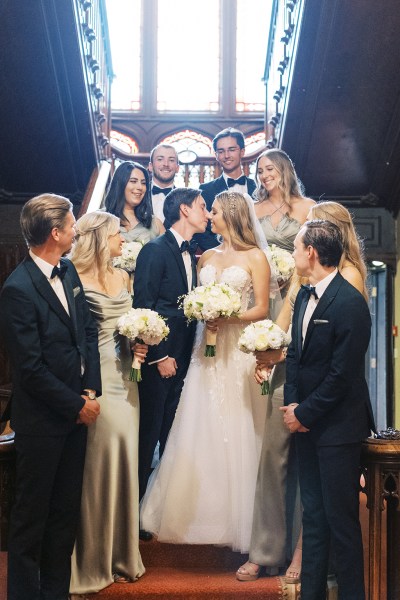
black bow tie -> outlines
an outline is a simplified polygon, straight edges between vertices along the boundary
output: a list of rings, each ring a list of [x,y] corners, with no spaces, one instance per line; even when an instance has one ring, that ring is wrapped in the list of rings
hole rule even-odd
[[[228,188],[234,186],[235,184],[244,185],[246,184],[246,177],[247,176],[243,175],[237,179],[229,178],[228,177],[227,182]]]
[[[196,242],[193,241],[189,242],[185,240],[181,243],[180,248],[181,253],[182,253],[186,251],[193,255],[195,254],[197,247],[198,246]]]
[[[316,288],[314,286],[308,285],[301,285],[301,288],[307,292],[309,298],[312,294],[316,300],[318,300],[318,296],[316,292]]]
[[[50,277],[52,279],[57,276],[61,278],[59,279],[63,279],[67,270],[67,266],[66,264],[62,264],[60,268],[58,266],[54,266]]]
[[[162,193],[165,195],[167,195],[171,190],[172,192],[173,187],[161,188],[155,185],[153,185],[152,188],[152,195],[156,195],[157,194]]]

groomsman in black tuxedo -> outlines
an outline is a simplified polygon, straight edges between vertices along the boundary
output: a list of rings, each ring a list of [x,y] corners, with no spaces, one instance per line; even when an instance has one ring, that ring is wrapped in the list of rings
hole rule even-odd
[[[151,308],[166,318],[170,331],[168,338],[157,346],[149,347],[146,363],[142,367],[142,381],[139,385],[140,406],[139,453],[139,489],[140,499],[144,495],[150,473],[154,451],[158,442],[161,457],[173,421],[191,356],[195,330],[195,322],[188,324],[182,310],[179,306],[179,297],[189,292],[197,283],[195,258],[189,243],[194,233],[205,231],[209,216],[201,191],[188,188],[176,188],[167,195],[164,206],[165,217],[173,225],[164,234],[145,245],[138,256],[135,273],[134,298],[134,308]]]
[[[150,154],[150,160],[148,169],[152,176],[152,187],[151,191],[153,211],[154,215],[160,219],[163,224],[165,218],[163,208],[166,195],[175,187],[174,183],[174,179],[179,170],[179,163],[177,151],[172,145],[166,144],[159,144],[153,148]],[[167,229],[170,223],[164,223]]]
[[[60,257],[70,251],[75,232],[75,222],[70,201],[60,196],[45,194],[26,202],[21,214],[21,228],[29,249],[29,256],[17,267],[4,284],[0,298],[0,326],[11,361],[13,388],[11,404],[11,425],[14,430],[17,461],[16,497],[11,516],[8,555],[8,600],[67,600],[70,580],[70,564],[80,507],[82,481],[88,426],[95,421],[100,411],[96,396],[101,390],[97,329],[92,319],[77,272],[71,262]]]
[[[245,142],[243,133],[237,129],[231,128],[226,128],[218,133],[213,140],[213,148],[215,153],[216,159],[223,171],[221,176],[210,182],[201,184],[200,189],[207,206],[207,210],[210,211],[215,198],[220,193],[229,189],[235,192],[248,193],[251,197],[256,188],[255,181],[243,175],[241,160],[245,153]],[[218,245],[217,236],[211,232],[211,228],[209,223],[204,234],[198,234],[194,238],[202,250],[206,250],[214,247]]]
[[[292,341],[287,352],[287,376],[284,393],[285,400],[284,415],[285,424],[296,437],[301,495],[303,507],[303,550],[301,580],[301,600],[321,600],[326,597],[329,550],[331,541],[336,565],[339,596],[340,600],[364,600],[363,550],[359,518],[360,444],[375,427],[364,370],[365,358],[370,338],[371,322],[368,306],[363,296],[339,274],[337,268],[342,255],[342,243],[339,229],[333,224],[326,221],[310,221],[303,226],[295,240],[294,256],[298,275],[307,277],[312,285],[301,287],[295,302],[292,328]]]

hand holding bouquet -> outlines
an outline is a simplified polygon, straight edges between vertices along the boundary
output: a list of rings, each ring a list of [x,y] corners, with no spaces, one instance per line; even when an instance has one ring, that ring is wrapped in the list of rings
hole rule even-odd
[[[279,326],[269,319],[259,321],[252,323],[244,329],[239,339],[238,344],[239,349],[246,353],[251,353],[257,351],[264,351],[270,349],[278,349],[287,346],[290,342],[290,336],[282,330]],[[261,386],[261,395],[268,395],[270,388],[269,383],[269,375],[271,374],[266,371],[262,371],[264,380]]]
[[[169,333],[169,327],[165,324],[165,319],[156,312],[149,309],[131,309],[120,317],[117,324],[120,334],[126,336],[132,341],[139,343],[150,345],[158,345],[162,340],[166,338]],[[141,380],[141,365],[139,360],[134,355],[130,376],[130,380],[140,382]]]
[[[199,286],[183,297],[182,304],[185,316],[190,320],[200,320],[209,321],[222,317],[227,318],[231,316],[235,316],[239,313],[241,306],[241,295],[227,284],[215,282],[205,286]],[[217,332],[206,329],[206,341],[205,356],[215,356]]]
[[[143,246],[143,243],[138,241],[133,241],[131,242],[125,242],[122,247],[122,252],[121,256],[118,256],[113,259],[113,266],[118,268],[122,268],[131,273],[135,270],[137,257],[139,253]]]

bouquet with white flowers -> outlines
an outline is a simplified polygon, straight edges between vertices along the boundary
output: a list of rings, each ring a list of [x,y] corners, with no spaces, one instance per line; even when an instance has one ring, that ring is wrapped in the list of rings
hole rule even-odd
[[[133,272],[135,270],[137,257],[139,253],[143,246],[143,243],[138,241],[134,241],[130,242],[125,242],[122,246],[122,252],[121,256],[118,256],[113,259],[113,266],[119,268],[125,269],[129,272]]]
[[[218,283],[214,282],[207,285],[197,287],[182,298],[181,306],[183,306],[184,313],[188,320],[202,320],[207,321],[215,319],[219,317],[228,317],[237,315],[241,307],[241,298],[240,294],[228,285],[224,283]],[[207,329],[206,332],[206,341],[205,356],[211,357],[215,356],[217,332],[213,332]]]
[[[165,319],[156,312],[149,309],[132,308],[126,313],[120,317],[117,324],[120,334],[126,336],[132,341],[149,345],[157,345],[168,336],[170,330],[166,324]],[[130,376],[130,380],[140,382],[141,380],[141,365],[138,359],[134,355]]]
[[[277,278],[283,282],[288,281],[291,277],[295,268],[295,262],[293,257],[290,252],[279,247],[274,244],[272,244],[269,248],[268,256],[271,268],[274,272]]]
[[[271,320],[268,319],[252,323],[244,329],[238,341],[238,346],[240,350],[246,353],[251,353],[257,351],[264,351],[270,349],[278,349],[283,347],[287,347],[290,342],[290,336]],[[261,395],[268,395],[270,388],[269,383],[269,378],[270,374],[262,370],[264,380],[261,386]]]

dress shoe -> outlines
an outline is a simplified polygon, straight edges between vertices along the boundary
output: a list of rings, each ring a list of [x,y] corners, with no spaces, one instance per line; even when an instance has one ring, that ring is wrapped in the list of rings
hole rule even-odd
[[[139,539],[143,541],[150,541],[152,538],[153,537],[151,533],[143,529],[140,529],[139,532]]]

